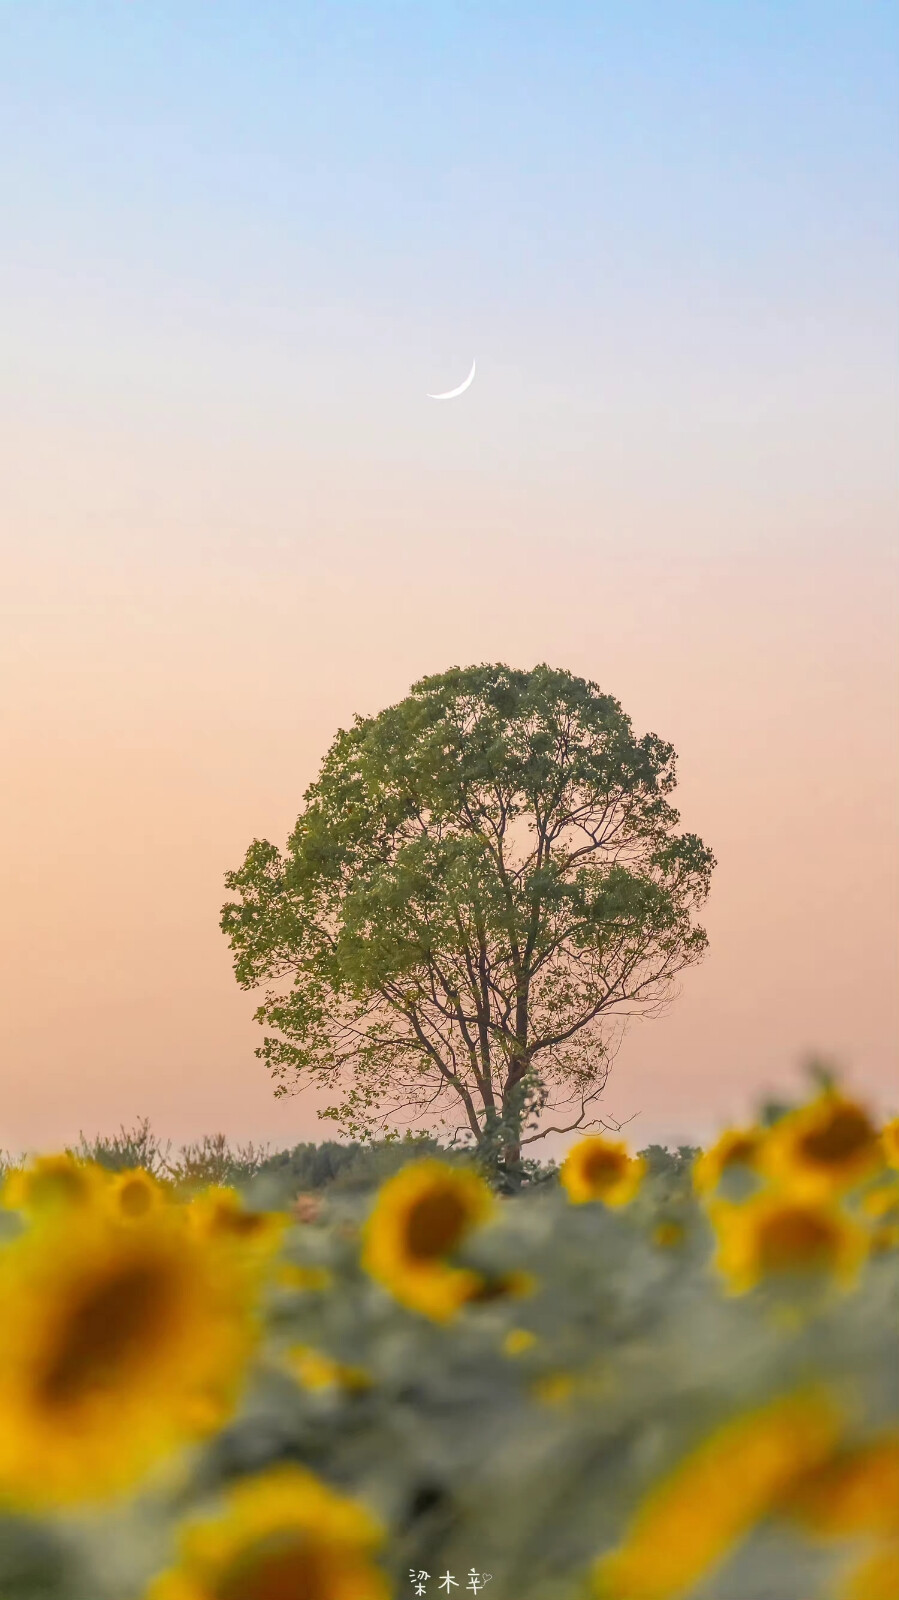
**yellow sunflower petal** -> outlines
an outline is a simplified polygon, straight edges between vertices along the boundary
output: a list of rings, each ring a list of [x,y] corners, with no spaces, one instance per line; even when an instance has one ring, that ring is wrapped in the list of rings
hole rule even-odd
[[[711,1194],[716,1190],[724,1174],[730,1170],[740,1168],[752,1171],[756,1169],[765,1134],[762,1129],[754,1127],[746,1129],[727,1129],[710,1149],[701,1153],[693,1163],[692,1180],[695,1191],[701,1195]]]
[[[899,1183],[891,1173],[889,1182],[879,1184],[862,1195],[860,1202],[861,1208],[866,1215],[876,1220],[899,1218]]]
[[[315,1348],[304,1345],[290,1346],[285,1353],[285,1364],[302,1387],[311,1390],[338,1388],[353,1391],[360,1391],[371,1387],[371,1377],[360,1367],[343,1364]]]
[[[333,1286],[333,1275],[326,1267],[288,1262],[280,1262],[275,1274],[275,1280],[282,1288],[311,1292],[324,1292]]]
[[[798,1483],[786,1509],[789,1515],[819,1538],[847,1538],[862,1534],[892,1535],[899,1538],[899,1433],[891,1433],[838,1453]]]
[[[826,1396],[811,1393],[778,1400],[723,1425],[653,1489],[642,1504],[622,1545],[599,1559],[592,1574],[596,1600],[670,1600],[688,1594],[699,1580],[717,1569],[735,1545],[784,1497],[797,1477],[813,1468],[832,1451],[840,1425],[837,1413]]]
[[[881,1142],[886,1160],[891,1168],[899,1170],[899,1116],[886,1124],[881,1131]]]
[[[899,1595],[899,1543],[886,1545],[868,1557],[849,1577],[839,1591],[839,1600],[896,1600]]]

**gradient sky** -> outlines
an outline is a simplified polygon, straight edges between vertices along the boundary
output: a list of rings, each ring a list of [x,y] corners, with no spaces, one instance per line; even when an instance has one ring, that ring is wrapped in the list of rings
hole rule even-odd
[[[680,758],[682,816],[720,858],[707,917],[711,951],[665,1018],[631,1028],[605,1102],[636,1141],[706,1136],[770,1091],[794,1089],[805,1054],[830,1055],[878,1106],[898,1107],[896,480],[899,18],[892,3],[466,3],[275,4],[268,0],[6,0],[0,11],[0,320],[0,451],[4,1080],[0,1149],[42,1148],[146,1114],[176,1140],[213,1130],[285,1144],[325,1134],[309,1100],[275,1101],[255,1048],[254,998],[237,990],[218,920],[224,877],[256,835],[283,843],[335,729],[398,699],[423,674],[483,660],[570,667],[619,697],[637,727],[672,739]],[[464,398],[443,406],[424,396],[460,383],[476,357],[479,375]]]

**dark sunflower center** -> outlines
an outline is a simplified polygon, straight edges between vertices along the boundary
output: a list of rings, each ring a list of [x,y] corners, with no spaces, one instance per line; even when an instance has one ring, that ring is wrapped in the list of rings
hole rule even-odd
[[[828,1220],[800,1207],[784,1209],[767,1220],[760,1230],[759,1240],[761,1261],[764,1268],[774,1272],[806,1267],[820,1267],[828,1264],[833,1257],[835,1245],[834,1231]]]
[[[222,1232],[237,1237],[252,1237],[265,1231],[268,1219],[261,1213],[247,1212],[221,1207],[215,1213],[215,1227]]]
[[[154,1347],[167,1321],[172,1284],[160,1263],[137,1262],[118,1267],[106,1277],[88,1284],[63,1317],[38,1386],[41,1400],[49,1406],[73,1405],[88,1395],[92,1389],[112,1383],[143,1349]]]
[[[139,1180],[131,1180],[123,1185],[119,1192],[119,1201],[121,1209],[126,1215],[133,1217],[143,1215],[150,1209],[152,1198],[148,1185]]]
[[[727,1149],[722,1162],[725,1167],[750,1164],[755,1154],[756,1145],[754,1140],[747,1136],[734,1140]]]
[[[77,1201],[84,1197],[87,1187],[87,1181],[84,1175],[76,1170],[61,1169],[43,1173],[32,1180],[32,1197],[40,1203],[46,1202]]]
[[[334,1592],[333,1573],[328,1570],[331,1565],[321,1547],[316,1548],[307,1537],[299,1534],[260,1544],[250,1550],[220,1578],[213,1591],[214,1600],[329,1600]]]
[[[618,1152],[599,1148],[589,1152],[584,1165],[584,1175],[589,1183],[596,1186],[610,1185],[621,1176],[625,1168],[625,1158]]]
[[[865,1114],[853,1107],[836,1110],[823,1126],[806,1134],[801,1141],[801,1147],[806,1156],[813,1161],[822,1165],[835,1165],[873,1148],[877,1135]]]
[[[430,1260],[443,1256],[457,1245],[465,1231],[468,1220],[467,1209],[458,1195],[448,1189],[433,1191],[424,1195],[411,1207],[406,1226],[406,1247],[409,1255],[418,1260]]]

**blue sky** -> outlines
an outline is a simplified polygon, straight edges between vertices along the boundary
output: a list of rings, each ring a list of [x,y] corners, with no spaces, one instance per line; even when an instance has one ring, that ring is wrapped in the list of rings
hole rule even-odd
[[[183,3],[51,4],[6,2],[0,14],[6,283],[26,290],[33,306],[151,325],[158,319],[233,316],[266,332],[266,317],[351,312],[398,343],[407,362],[420,350],[467,370],[469,347],[559,376],[589,368],[627,322],[638,362],[646,340],[713,359],[708,346],[723,338],[719,361],[750,357],[752,344],[812,338],[829,315],[867,337],[891,301],[897,227],[895,211],[897,12],[882,4],[531,5]]]
[[[754,501],[769,483],[782,502],[814,492],[847,505],[861,476],[882,496],[891,473],[888,413],[896,398],[896,10],[883,4],[416,4],[289,4],[137,0],[75,5],[6,2],[0,12],[0,85],[5,246],[0,267],[8,385],[0,415],[10,427],[91,428],[126,453],[162,436],[195,441],[197,458],[257,437],[260,451],[481,474],[547,484],[601,474],[619,501],[646,476],[648,439],[655,480],[681,501],[726,484]],[[477,356],[480,376],[467,410],[433,422],[420,397],[459,382]]]
[[[878,1094],[895,1078],[895,643],[899,11],[890,3],[481,3],[275,4],[268,0],[0,0],[0,482],[2,714],[13,761],[1,832],[16,848],[3,912],[8,938],[3,1050],[22,1070],[8,1141],[42,1143],[146,1111],[175,1136],[201,1134],[225,1081],[230,1129],[242,1137],[310,1136],[317,1124],[283,1122],[253,1056],[252,998],[237,992],[217,923],[224,875],[257,834],[283,841],[335,729],[454,662],[546,660],[594,679],[679,750],[685,823],[707,837],[721,862],[710,907],[711,953],[665,1021],[634,1032],[622,1054],[616,1116],[640,1108],[653,1134],[687,1134],[748,1111],[761,1080],[774,1089],[808,1047],[840,1053]],[[478,378],[459,401],[435,406],[424,396],[459,384],[476,357]]]

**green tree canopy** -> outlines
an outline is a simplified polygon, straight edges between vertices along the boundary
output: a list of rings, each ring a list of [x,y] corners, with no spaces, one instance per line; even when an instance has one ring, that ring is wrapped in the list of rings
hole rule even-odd
[[[336,1099],[325,1112],[352,1138],[414,1122],[456,1128],[482,1146],[499,1137],[508,1159],[519,1159],[520,1145],[551,1130],[543,1113],[564,1108],[552,1131],[589,1126],[608,1074],[617,1018],[658,1009],[670,996],[675,975],[701,957],[708,940],[693,916],[707,895],[715,858],[695,834],[674,832],[679,816],[667,799],[675,785],[674,749],[652,733],[638,739],[619,703],[592,683],[544,665],[522,672],[501,665],[454,669],[419,681],[402,702],[337,733],[283,854],[270,842],[256,839],[225,883],[237,896],[221,913],[241,987],[267,986],[256,1016],[270,1030],[258,1052],[272,1071],[278,1095],[310,1083],[326,1087]]]

